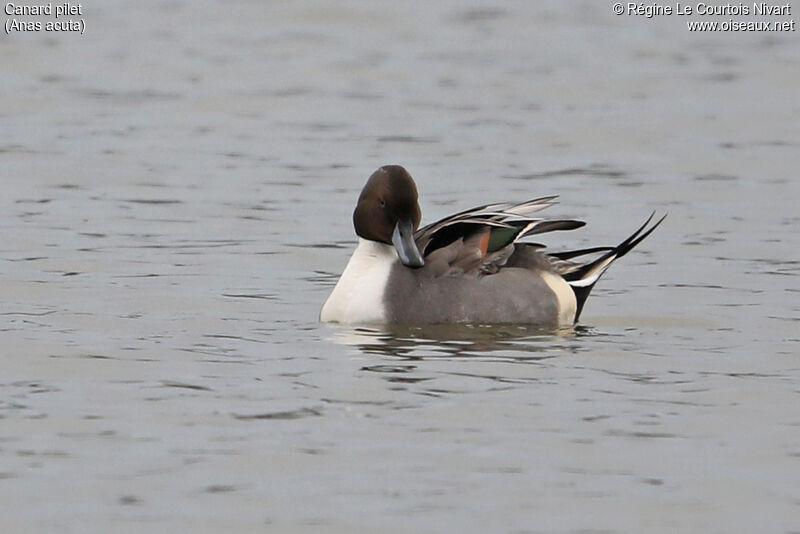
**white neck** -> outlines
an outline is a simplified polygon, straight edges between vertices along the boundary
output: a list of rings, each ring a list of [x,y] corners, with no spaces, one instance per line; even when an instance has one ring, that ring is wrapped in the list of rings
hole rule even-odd
[[[358,244],[345,269],[321,311],[320,318],[321,322],[336,322],[348,324],[368,323],[384,323],[386,319],[386,311],[383,299],[391,268],[398,259],[395,249],[390,245],[360,238]]]

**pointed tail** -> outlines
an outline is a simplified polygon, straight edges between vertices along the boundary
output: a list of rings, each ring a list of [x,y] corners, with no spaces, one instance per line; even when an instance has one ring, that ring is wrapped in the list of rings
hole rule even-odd
[[[654,211],[643,225],[625,240],[615,247],[596,247],[553,254],[549,255],[562,261],[559,269],[563,277],[573,289],[577,302],[577,309],[574,322],[577,322],[587,298],[597,281],[616,259],[621,258],[636,246],[656,229],[666,217],[666,214],[648,228],[647,228],[655,215]],[[583,263],[567,262],[572,258],[603,252],[605,253],[594,260]]]

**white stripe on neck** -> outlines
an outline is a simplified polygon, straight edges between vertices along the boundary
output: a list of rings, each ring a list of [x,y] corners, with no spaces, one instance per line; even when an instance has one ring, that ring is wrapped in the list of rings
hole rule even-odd
[[[332,292],[321,310],[320,317],[321,322],[335,322],[348,324],[386,323],[386,308],[383,299],[392,266],[398,259],[395,249],[390,245],[359,238],[358,245]]]

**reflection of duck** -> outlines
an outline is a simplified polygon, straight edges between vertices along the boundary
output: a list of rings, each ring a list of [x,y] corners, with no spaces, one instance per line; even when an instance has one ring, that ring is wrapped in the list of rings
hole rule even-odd
[[[415,183],[403,166],[382,166],[370,178],[361,193],[353,217],[359,243],[337,284],[321,310],[321,321],[354,324],[517,323],[547,325],[572,324],[578,320],[585,301],[596,282],[614,260],[623,256],[645,238],[663,221],[663,217],[647,229],[653,215],[632,235],[615,247],[599,247],[555,253],[542,252],[543,245],[519,242],[520,238],[546,232],[579,228],[586,223],[574,220],[531,218],[532,214],[553,204],[555,197],[545,197],[520,203],[491,204],[461,212],[419,229],[421,215]],[[596,256],[588,261],[572,261],[588,255]]]
[[[367,328],[361,327],[335,330],[331,340],[338,343],[355,347],[365,354],[388,356],[405,360],[421,360],[445,358],[472,358],[477,356],[525,361],[549,359],[564,351],[572,351],[571,341],[578,337],[595,334],[582,328],[537,326],[520,324],[492,324],[478,325],[456,324],[435,324],[431,325],[386,325],[379,328]]]

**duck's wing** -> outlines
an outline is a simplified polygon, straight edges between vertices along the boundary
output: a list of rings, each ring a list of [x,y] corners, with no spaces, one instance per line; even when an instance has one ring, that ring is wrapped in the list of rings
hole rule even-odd
[[[502,203],[490,204],[470,209],[453,215],[419,229],[415,234],[415,240],[425,260],[438,274],[453,275],[468,273],[479,274],[489,274],[498,270],[503,265],[514,250],[514,243],[527,236],[558,230],[570,230],[584,226],[585,222],[568,219],[551,219],[535,218],[531,215],[554,204],[557,197],[547,196],[520,203]]]
[[[415,236],[418,245],[424,254],[424,249],[431,241],[435,241],[438,246],[447,246],[451,232],[441,233],[446,228],[460,223],[481,224],[503,226],[502,222],[510,218],[519,217],[523,218],[528,217],[532,214],[555,204],[556,196],[548,196],[527,201],[519,204],[509,203],[501,203],[489,204],[469,209],[449,216],[426,226],[418,230]]]

